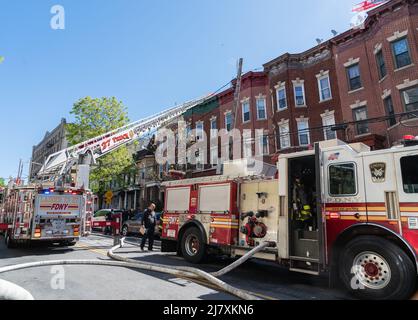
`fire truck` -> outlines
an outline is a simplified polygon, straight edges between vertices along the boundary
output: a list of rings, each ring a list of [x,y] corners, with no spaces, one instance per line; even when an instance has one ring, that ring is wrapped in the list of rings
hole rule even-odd
[[[361,143],[347,144],[337,140],[316,143],[314,150],[280,155],[277,164],[277,175],[270,178],[237,173],[236,166],[225,163],[223,175],[165,182],[165,204],[162,233],[162,249],[166,252],[177,252],[190,262],[199,264],[210,252],[232,256],[242,256],[264,242],[274,242],[277,247],[264,249],[254,257],[273,261],[285,266],[291,271],[315,275],[327,274],[333,282],[342,284],[357,297],[371,299],[400,299],[409,298],[416,288],[417,281],[418,229],[418,148],[415,144],[398,146],[387,150],[371,151],[369,147]],[[299,218],[298,210],[303,210],[310,217],[302,222]],[[418,143],[418,138],[412,137]]]
[[[26,245],[36,241],[37,242],[57,243],[61,245],[70,246],[75,245],[79,238],[82,218],[85,214],[86,202],[85,203],[86,192],[83,190],[77,190],[74,188],[60,188],[56,189],[52,188],[45,189],[35,185],[30,185],[26,186],[14,186],[6,191],[2,210],[0,212],[0,228],[5,232],[5,241],[8,248],[12,248],[21,245]]]
[[[114,225],[111,222],[93,222],[92,219],[96,197],[88,190],[89,182],[90,166],[95,163],[101,157],[112,152],[125,145],[138,141],[145,145],[150,141],[157,130],[174,119],[178,118],[188,110],[213,96],[209,95],[204,97],[189,101],[144,119],[132,123],[49,155],[37,175],[38,181],[37,185],[22,186],[16,181],[7,188],[0,211],[0,230],[6,234],[5,239],[8,247],[13,247],[17,245],[34,241],[42,241],[67,245],[73,245],[78,240],[80,235],[88,234],[93,227]]]

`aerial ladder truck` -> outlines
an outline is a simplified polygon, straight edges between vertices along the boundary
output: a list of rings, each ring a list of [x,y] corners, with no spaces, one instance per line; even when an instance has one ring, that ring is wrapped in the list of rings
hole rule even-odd
[[[187,111],[210,97],[208,96],[187,102],[179,106],[174,107],[142,120],[127,125],[57,152],[49,156],[38,173],[39,182],[24,186],[16,184],[12,184],[2,192],[3,203],[0,209],[0,232],[5,233],[5,240],[8,247],[35,242],[42,242],[58,243],[62,245],[74,245],[91,219],[92,211],[92,194],[89,190],[89,180],[90,166],[95,164],[98,159],[124,146],[137,141],[144,146],[149,142],[157,130],[182,115]],[[76,175],[73,183],[70,175],[75,167]]]

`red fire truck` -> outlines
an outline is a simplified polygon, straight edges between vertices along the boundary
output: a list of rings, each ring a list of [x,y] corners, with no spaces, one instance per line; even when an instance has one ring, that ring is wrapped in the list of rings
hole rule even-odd
[[[81,223],[86,207],[85,199],[86,195],[85,190],[77,190],[73,188],[49,188],[45,189],[41,187],[28,185],[30,186],[16,186],[6,190],[3,206],[0,210],[0,228],[5,234],[5,240],[7,247],[11,248],[21,244],[28,244],[35,241],[40,242],[58,243],[62,245],[70,246],[75,244],[79,240]]]
[[[325,273],[343,284],[352,293],[360,298],[381,299],[400,299],[409,298],[416,288],[417,280],[418,228],[418,146],[401,146],[386,150],[374,151],[362,143],[348,144],[335,140],[318,143],[313,150],[290,154],[280,155],[277,164],[278,178],[241,175],[227,168],[233,167],[225,163],[223,176],[218,176],[165,182],[165,209],[163,218],[162,243],[163,252],[176,251],[193,264],[201,262],[209,251],[240,257],[265,241],[277,243],[275,248],[266,248],[254,257],[273,261],[288,267],[291,271],[317,275]],[[306,219],[300,219],[302,209]]]

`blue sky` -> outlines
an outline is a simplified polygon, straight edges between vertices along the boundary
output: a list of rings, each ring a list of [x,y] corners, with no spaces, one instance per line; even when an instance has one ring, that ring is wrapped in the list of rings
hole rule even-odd
[[[234,77],[237,58],[244,57],[244,71],[260,68],[262,64],[286,52],[296,53],[314,46],[316,38],[328,39],[331,35],[331,28],[341,32],[349,28],[352,6],[360,1],[354,0],[140,0],[0,0],[0,55],[6,58],[0,66],[0,115],[1,123],[0,152],[0,177],[16,176],[19,158],[26,162],[24,174],[27,175],[32,146],[42,139],[46,131],[54,128],[63,116],[72,121],[69,112],[74,102],[84,96],[114,96],[121,100],[128,109],[131,120],[137,120],[178,103],[215,91]],[[50,29],[51,7],[57,3],[65,8],[66,30],[54,30]]]

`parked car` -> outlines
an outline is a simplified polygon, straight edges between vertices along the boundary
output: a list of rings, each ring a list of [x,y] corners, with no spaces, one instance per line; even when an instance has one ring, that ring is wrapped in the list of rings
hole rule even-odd
[[[114,214],[115,215],[123,214],[123,211],[118,209],[102,209],[95,212],[92,219],[92,222],[105,221],[106,221],[109,212],[111,212],[113,217]],[[91,229],[95,230],[99,230],[103,232],[104,230],[104,228],[103,227],[95,228],[94,227]]]
[[[143,217],[143,213],[141,212],[142,213],[137,213],[135,216],[128,220],[124,222],[122,228],[121,233],[123,236],[127,236],[131,234],[139,235],[141,226],[142,224]],[[162,213],[158,212],[157,214],[156,212],[156,220],[155,234],[157,237],[161,235],[161,226],[162,228],[161,217]]]

